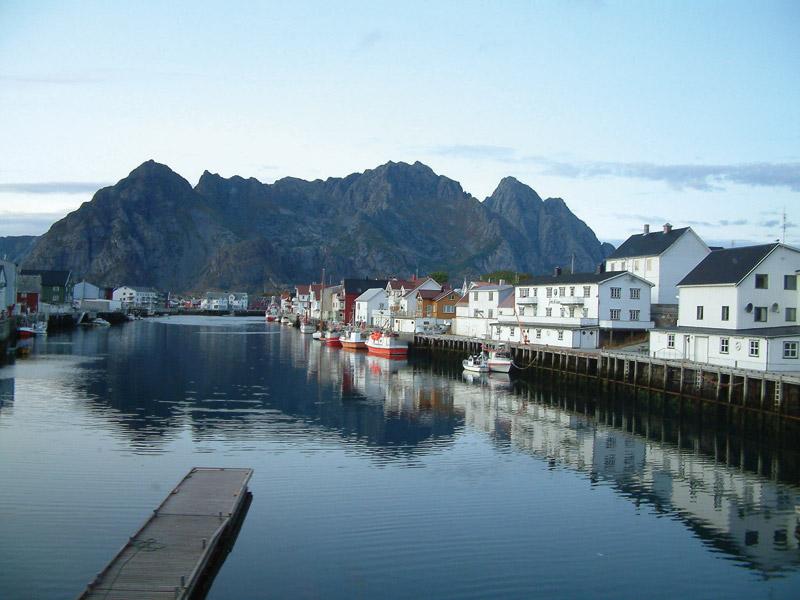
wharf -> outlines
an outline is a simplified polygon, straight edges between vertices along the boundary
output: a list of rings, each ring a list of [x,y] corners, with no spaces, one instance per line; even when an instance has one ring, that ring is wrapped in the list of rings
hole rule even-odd
[[[638,389],[710,401],[777,417],[781,420],[800,421],[800,375],[759,371],[720,366],[685,360],[662,359],[639,353],[596,349],[575,349],[540,345],[503,342],[509,350],[516,365],[532,374],[537,369],[563,373],[598,380],[603,385],[620,384]],[[487,340],[450,335],[415,334],[413,340],[414,347],[476,354]]]
[[[131,600],[188,599],[203,584],[207,570],[211,568],[214,557],[222,544],[235,530],[247,506],[247,485],[253,473],[252,469],[238,468],[193,468],[172,491],[145,523],[79,597],[79,600],[100,599]]]

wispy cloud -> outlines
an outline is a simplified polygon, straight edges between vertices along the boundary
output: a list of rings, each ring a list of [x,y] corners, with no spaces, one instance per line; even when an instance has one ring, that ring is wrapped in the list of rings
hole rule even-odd
[[[10,212],[0,212],[0,236],[19,235],[40,235],[44,233],[49,229],[51,225],[65,216],[66,212],[40,213]]]
[[[76,194],[93,193],[103,187],[110,185],[109,183],[97,182],[20,182],[16,183],[0,183],[0,193],[35,194]]]
[[[382,31],[376,29],[365,33],[357,41],[353,48],[353,53],[358,54],[372,49],[384,39],[384,35]]]
[[[489,160],[508,163],[538,165],[542,174],[573,179],[593,179],[607,177],[638,179],[663,182],[676,189],[691,189],[703,191],[722,191],[727,183],[761,187],[785,187],[800,193],[800,162],[785,162],[781,163],[763,162],[707,165],[701,164],[660,164],[645,162],[583,161],[562,161],[540,156],[524,156],[512,147],[495,145],[462,144],[458,145],[436,146],[427,150],[433,154],[459,158]]]
[[[800,192],[800,163],[756,163],[721,165],[659,164],[640,162],[629,163],[619,162],[580,162],[572,163],[555,161],[540,158],[532,160],[545,166],[544,174],[577,179],[590,179],[604,177],[615,177],[650,180],[663,182],[677,189],[693,189],[703,191],[715,191],[723,189],[725,184],[738,184],[752,186],[775,187],[788,187],[790,190]]]

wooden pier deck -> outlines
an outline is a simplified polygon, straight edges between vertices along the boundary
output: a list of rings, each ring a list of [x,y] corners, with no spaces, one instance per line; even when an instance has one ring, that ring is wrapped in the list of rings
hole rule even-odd
[[[79,600],[99,599],[130,600],[187,599],[195,591],[217,548],[233,527],[245,504],[248,483],[252,475],[252,469],[230,468],[193,468],[172,491],[145,523],[79,597]]]

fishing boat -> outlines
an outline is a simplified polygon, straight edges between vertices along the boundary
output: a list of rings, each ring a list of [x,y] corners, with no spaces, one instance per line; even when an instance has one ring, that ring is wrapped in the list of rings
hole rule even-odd
[[[335,347],[341,347],[342,345],[340,339],[341,335],[341,331],[336,329],[324,331],[322,337],[322,341],[326,346]]]
[[[489,370],[493,372],[509,373],[514,366],[510,353],[506,348],[505,344],[499,344],[495,346],[491,345],[483,345],[483,351],[487,358]]]
[[[350,349],[366,349],[366,337],[361,329],[353,328],[348,328],[341,334],[340,341],[343,348]]]
[[[316,332],[316,328],[313,324],[309,323],[307,317],[300,325],[299,329],[302,334],[312,334]]]
[[[283,316],[280,321],[283,324],[290,324],[290,320],[288,316]]]
[[[24,339],[39,335],[45,335],[47,332],[47,321],[37,321],[31,324],[17,327],[17,335],[19,339]]]
[[[486,356],[482,353],[474,355],[471,355],[462,361],[462,366],[465,371],[468,371],[482,373],[488,373],[490,369]]]
[[[392,332],[373,331],[366,341],[366,346],[370,354],[387,357],[405,358],[408,353],[408,343],[400,340],[397,334]]]

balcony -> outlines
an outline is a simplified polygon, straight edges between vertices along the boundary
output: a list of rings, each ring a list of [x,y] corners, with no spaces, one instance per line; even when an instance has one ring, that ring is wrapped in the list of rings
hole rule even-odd
[[[517,304],[522,305],[537,305],[539,301],[538,297],[532,296],[522,297],[517,298]]]
[[[551,303],[557,304],[574,305],[581,305],[585,303],[585,298],[581,296],[562,296],[551,298]]]

